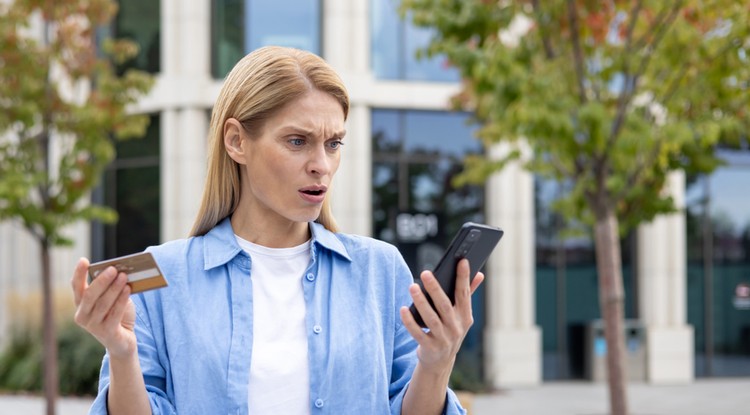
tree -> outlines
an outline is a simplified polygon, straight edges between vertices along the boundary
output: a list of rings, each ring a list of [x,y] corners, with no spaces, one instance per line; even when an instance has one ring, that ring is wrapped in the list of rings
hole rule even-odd
[[[18,0],[0,3],[0,220],[16,220],[39,242],[43,299],[44,383],[48,414],[54,414],[58,387],[56,338],[53,314],[50,248],[73,243],[64,234],[65,226],[81,220],[114,221],[117,215],[111,209],[87,204],[89,192],[96,184],[104,168],[115,157],[112,137],[125,138],[143,135],[148,122],[147,116],[130,114],[125,110],[150,88],[152,80],[148,74],[132,70],[118,76],[113,66],[138,53],[136,45],[123,41],[105,40],[100,43],[101,28],[109,22],[116,12],[116,4],[109,0]]]
[[[708,172],[719,163],[712,150],[718,145],[738,146],[750,126],[748,82],[750,78],[749,36],[750,8],[745,0],[609,1],[574,0],[524,1],[473,0],[403,0],[402,9],[417,25],[434,29],[435,35],[425,51],[429,55],[443,54],[461,73],[464,88],[452,101],[456,108],[472,110],[481,126],[478,136],[487,147],[503,142],[510,151],[500,158],[474,157],[466,160],[468,169],[462,179],[479,182],[511,160],[521,160],[533,172],[572,184],[572,191],[556,206],[566,215],[593,225],[601,312],[604,318],[611,411],[618,415],[628,413],[625,379],[623,329],[623,295],[619,236],[633,226],[675,209],[671,198],[663,190],[667,175],[673,171]],[[521,159],[521,143],[529,146],[531,154]]]

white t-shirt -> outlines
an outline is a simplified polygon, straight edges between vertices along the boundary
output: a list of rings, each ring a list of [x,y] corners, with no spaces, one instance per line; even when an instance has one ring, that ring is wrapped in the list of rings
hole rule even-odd
[[[305,304],[302,283],[302,277],[311,260],[310,241],[292,248],[269,248],[254,244],[235,235],[239,244],[252,258],[251,274],[253,291],[253,340],[248,397],[249,415],[280,414],[310,414],[308,345],[305,324]]]

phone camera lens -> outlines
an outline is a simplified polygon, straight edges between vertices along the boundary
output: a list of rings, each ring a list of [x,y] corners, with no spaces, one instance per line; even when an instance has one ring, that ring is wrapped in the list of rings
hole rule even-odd
[[[468,237],[467,235],[467,240],[472,241],[473,241],[479,238],[481,231],[475,229],[470,231]]]

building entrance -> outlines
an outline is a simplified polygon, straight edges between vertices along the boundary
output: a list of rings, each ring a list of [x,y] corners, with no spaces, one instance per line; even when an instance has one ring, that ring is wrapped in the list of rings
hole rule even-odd
[[[695,376],[750,376],[750,191],[750,151],[722,151],[727,164],[710,175],[694,178],[687,183],[688,278],[688,322],[695,330]]]
[[[602,351],[600,341],[597,345],[592,334],[600,317],[597,274],[594,245],[590,229],[578,223],[565,219],[551,209],[552,203],[566,191],[566,184],[537,178],[535,182],[536,264],[536,294],[535,301],[536,321],[542,331],[543,350],[542,373],[544,380],[587,379],[593,375],[589,356]],[[634,238],[630,237],[621,240],[623,271],[623,282],[625,290],[625,318],[636,319],[637,299],[632,257]]]
[[[473,138],[471,131],[467,126],[467,114],[432,111],[382,110],[372,110],[373,160],[372,182],[373,196],[373,236],[398,246],[416,279],[422,270],[434,267],[453,236],[465,221],[484,222],[484,189],[479,186],[455,186],[453,180],[463,169],[463,159],[467,154],[482,152],[480,142]],[[482,332],[484,324],[484,291],[481,287],[472,297],[474,324],[464,341],[458,355],[451,380],[451,386],[457,389],[477,390],[483,388],[482,357]]]

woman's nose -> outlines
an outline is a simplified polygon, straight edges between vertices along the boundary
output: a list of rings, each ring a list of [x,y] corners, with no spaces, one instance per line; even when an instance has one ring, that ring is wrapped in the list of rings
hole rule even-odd
[[[331,164],[330,155],[326,151],[325,146],[316,146],[314,151],[311,152],[310,160],[308,162],[308,171],[310,174],[323,176],[331,172]]]

